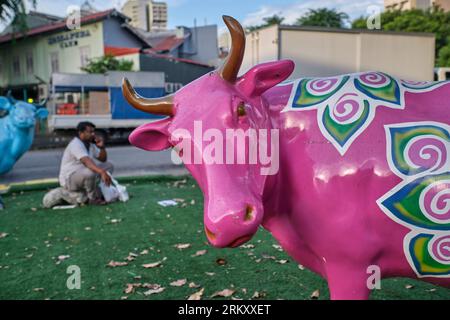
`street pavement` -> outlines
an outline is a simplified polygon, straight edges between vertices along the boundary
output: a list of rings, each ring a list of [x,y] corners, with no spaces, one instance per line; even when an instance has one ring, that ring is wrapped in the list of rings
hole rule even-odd
[[[162,174],[177,175],[186,174],[187,170],[183,166],[175,165],[171,162],[170,150],[159,152],[150,152],[142,150],[132,146],[108,147],[108,161],[112,162],[114,166],[114,177],[129,176],[137,176]],[[0,177],[0,184],[18,183],[35,180],[58,178],[60,163],[64,149],[53,149],[47,150],[29,151],[17,162],[12,171]]]

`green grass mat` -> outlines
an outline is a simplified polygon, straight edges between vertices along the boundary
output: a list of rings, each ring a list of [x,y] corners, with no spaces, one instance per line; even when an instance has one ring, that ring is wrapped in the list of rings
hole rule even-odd
[[[214,249],[207,244],[203,229],[203,199],[200,191],[193,180],[187,179],[185,183],[178,183],[176,179],[128,179],[127,186],[132,197],[127,204],[118,203],[100,207],[84,207],[68,210],[46,210],[41,207],[41,202],[46,190],[11,192],[3,198],[8,209],[0,212],[0,299],[125,299],[184,299],[204,288],[202,299],[210,299],[214,293],[227,289],[235,291],[232,297],[243,299],[309,299],[313,291],[320,290],[319,299],[329,299],[326,282],[310,271],[302,269],[283,252],[279,251],[275,241],[267,231],[261,229],[247,246],[234,249]],[[407,279],[391,279],[382,281],[382,289],[372,293],[371,299],[450,299],[450,290]],[[68,278],[67,267],[77,265],[81,271],[81,290],[68,290],[66,283]],[[184,205],[162,208],[156,201],[175,198],[184,199]],[[163,292],[147,295],[151,285],[146,287],[141,284],[159,285],[164,288]],[[127,266],[113,267],[107,266],[110,261],[127,262]],[[171,286],[172,281],[187,279],[186,284],[179,287]],[[160,267],[146,268],[142,265],[161,262]],[[131,292],[125,293],[128,284],[136,284]],[[176,248],[177,244],[190,244],[186,249]],[[193,256],[200,250],[208,250],[204,255]],[[217,264],[219,258],[226,264]],[[59,256],[67,256],[60,260]]]

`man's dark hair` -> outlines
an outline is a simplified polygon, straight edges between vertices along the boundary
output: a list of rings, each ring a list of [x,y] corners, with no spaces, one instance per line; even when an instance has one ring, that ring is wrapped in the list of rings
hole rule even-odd
[[[92,123],[87,121],[83,121],[85,122],[80,122],[77,126],[77,135],[82,132],[83,132],[88,128],[86,127],[90,127],[94,129],[97,127]]]

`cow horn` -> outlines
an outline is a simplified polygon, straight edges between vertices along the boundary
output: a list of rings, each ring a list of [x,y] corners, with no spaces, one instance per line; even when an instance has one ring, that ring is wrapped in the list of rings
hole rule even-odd
[[[174,115],[173,100],[173,95],[171,95],[159,98],[145,98],[136,93],[136,92],[126,77],[123,80],[122,88],[124,96],[129,103],[135,108],[144,112],[157,115],[163,115],[172,116]]]
[[[246,43],[245,33],[241,25],[238,21],[233,18],[229,16],[223,16],[223,19],[228,28],[231,35],[232,41],[230,52],[225,62],[219,72],[222,78],[227,81],[232,83],[236,81],[243,60],[245,49],[245,41]]]

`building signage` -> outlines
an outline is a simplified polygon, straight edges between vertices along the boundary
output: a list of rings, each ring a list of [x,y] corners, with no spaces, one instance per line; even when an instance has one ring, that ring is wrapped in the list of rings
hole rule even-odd
[[[54,36],[48,38],[48,44],[50,45],[59,44],[60,48],[62,49],[70,47],[77,46],[78,44],[78,39],[79,39],[92,36],[89,30],[79,30],[81,31],[72,32],[58,35]]]

